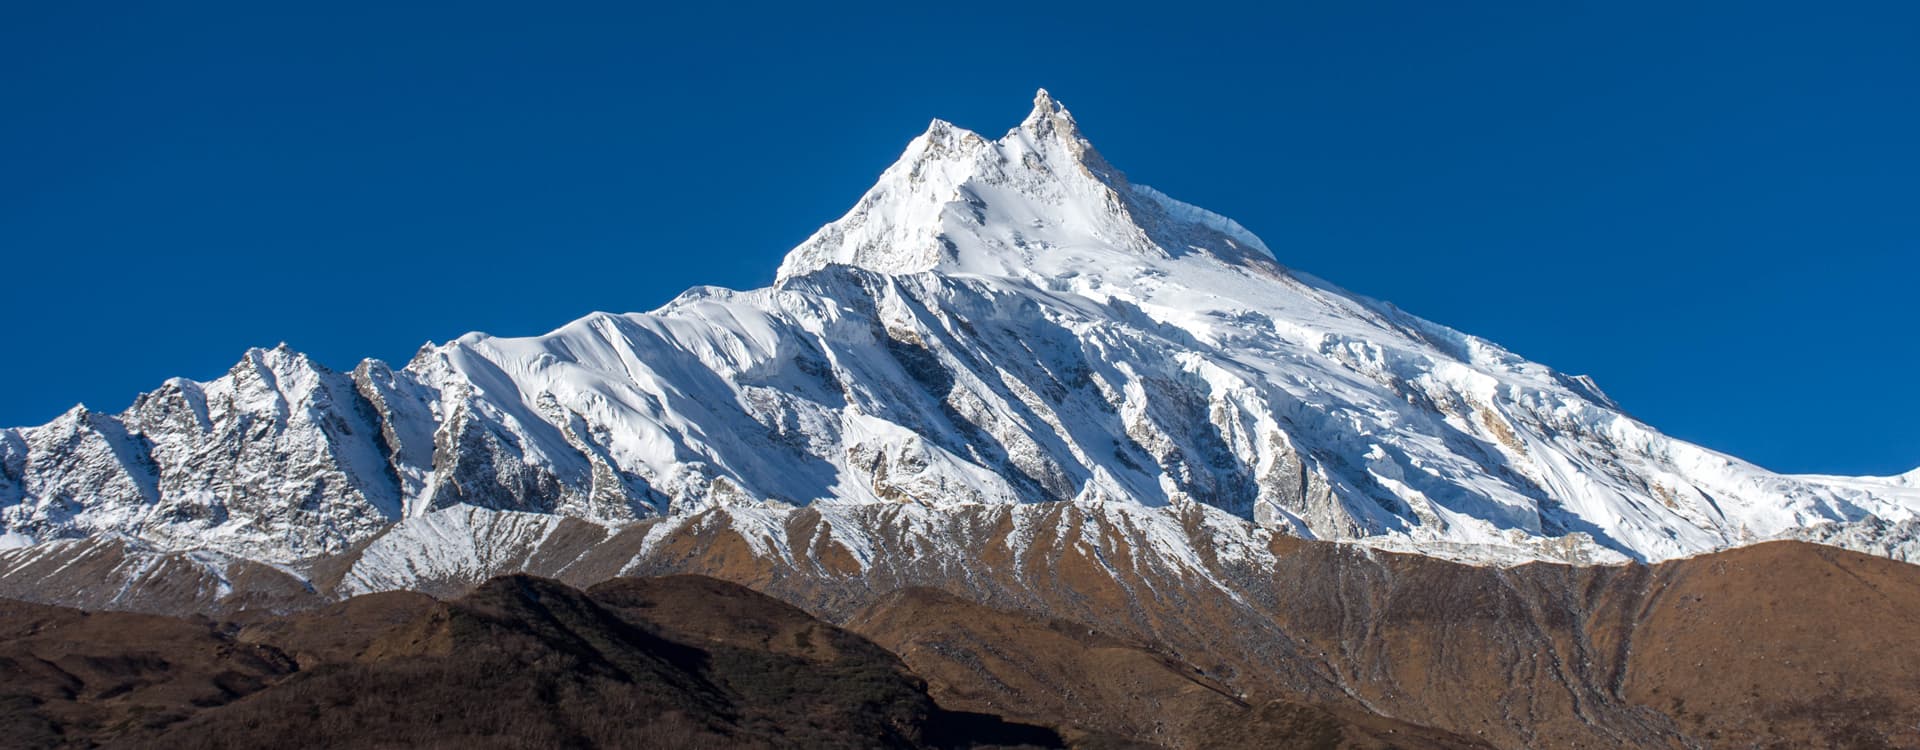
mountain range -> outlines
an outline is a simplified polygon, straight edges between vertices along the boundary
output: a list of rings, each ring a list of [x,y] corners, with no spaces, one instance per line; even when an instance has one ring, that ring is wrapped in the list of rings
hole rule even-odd
[[[459,598],[499,574],[532,573],[584,587],[624,577],[692,572],[738,581],[843,624],[905,590],[1078,623],[1169,650],[1237,703],[1257,689],[1436,731],[1433,741],[1519,746],[1696,741],[1706,732],[1673,707],[1629,708],[1617,635],[1644,621],[1676,560],[1778,540],[1811,541],[1902,561],[1920,559],[1920,470],[1896,477],[1786,476],[1666,435],[1627,414],[1595,384],[1294,270],[1240,224],[1131,181],[1097,152],[1067,110],[1042,90],[1021,124],[996,140],[935,120],[849,211],[791,250],[768,289],[693,288],[651,313],[593,313],[540,337],[504,338],[478,333],[423,347],[403,368],[373,359],[336,372],[285,346],[251,350],[225,375],[206,382],[172,379],[117,414],[77,407],[44,426],[0,430],[0,595],[54,605],[176,614],[311,611],[356,596],[403,590]],[[1474,600],[1537,622],[1515,638],[1540,647],[1487,658],[1508,670],[1551,669],[1527,681],[1567,693],[1550,723],[1514,709],[1541,696],[1483,697],[1454,716],[1428,683],[1414,698],[1393,689],[1417,681],[1365,640],[1409,579],[1444,613]],[[1911,565],[1851,557],[1839,568],[1873,567],[1908,592]],[[1753,548],[1829,558],[1837,551],[1786,542]],[[1212,730],[1155,740],[1203,747]],[[1484,674],[1448,660],[1437,673]],[[918,636],[888,627],[900,649]],[[1618,661],[1613,671],[1567,660]]]

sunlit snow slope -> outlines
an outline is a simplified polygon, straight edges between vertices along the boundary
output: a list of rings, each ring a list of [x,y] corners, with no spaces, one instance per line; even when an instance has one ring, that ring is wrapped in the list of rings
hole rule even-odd
[[[608,524],[717,506],[902,503],[932,507],[1064,501],[1150,506],[1205,504],[1270,530],[1478,561],[1664,559],[1780,536],[1815,536],[1870,548],[1913,530],[1920,493],[1916,480],[1785,476],[1666,436],[1624,414],[1591,383],[1283,267],[1261,241],[1232,221],[1131,183],[1094,151],[1068,113],[1042,91],[1025,122],[996,141],[937,120],[848,212],[790,253],[771,289],[693,289],[652,314],[592,314],[541,337],[507,339],[475,334],[423,350],[402,370],[369,359],[351,373],[334,373],[287,349],[252,351],[226,376],[204,384],[174,379],[117,416],[78,408],[46,426],[0,431],[0,519],[9,547],[67,537],[119,535],[162,549],[205,549],[278,562],[337,552],[376,536],[396,521],[461,506],[573,516]]]

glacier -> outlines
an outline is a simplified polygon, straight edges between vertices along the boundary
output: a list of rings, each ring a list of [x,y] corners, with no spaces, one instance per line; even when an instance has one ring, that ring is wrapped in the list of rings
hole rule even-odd
[[[479,569],[489,550],[537,546],[567,518],[611,529],[725,513],[731,524],[776,526],[797,508],[856,519],[867,506],[908,506],[907,518],[1001,506],[1067,502],[1115,519],[1198,512],[1223,549],[1276,533],[1480,563],[1661,561],[1780,537],[1821,541],[1908,559],[1920,537],[1920,472],[1890,478],[1783,475],[1666,435],[1626,414],[1594,384],[1282,265],[1273,249],[1235,222],[1131,181],[1096,151],[1069,112],[1042,90],[1024,122],[995,140],[936,119],[855,205],[788,253],[771,287],[748,291],[696,287],[651,313],[593,313],[540,337],[504,338],[475,333],[422,349],[402,368],[372,359],[339,373],[285,347],[251,350],[225,375],[207,382],[172,379],[116,415],[78,407],[43,426],[0,430],[0,548],[25,548],[108,537],[150,549],[287,564],[356,550],[386,571]],[[854,553],[877,548],[856,523],[834,525],[835,542]],[[1185,555],[1186,536],[1166,532],[1165,555]]]

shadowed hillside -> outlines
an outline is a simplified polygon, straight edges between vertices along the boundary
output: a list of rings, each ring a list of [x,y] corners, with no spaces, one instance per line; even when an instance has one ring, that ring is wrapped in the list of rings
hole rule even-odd
[[[1039,727],[1009,724],[989,716],[942,711],[925,693],[924,684],[887,651],[786,605],[731,584],[703,579],[608,582],[589,594],[549,580],[511,575],[491,581],[466,596],[445,604],[417,594],[376,594],[291,618],[246,617],[227,623],[122,613],[94,613],[10,602],[0,612],[0,664],[9,678],[0,690],[0,725],[9,746],[245,748],[288,746],[498,748],[551,747],[922,747],[1059,746],[1057,734]]]

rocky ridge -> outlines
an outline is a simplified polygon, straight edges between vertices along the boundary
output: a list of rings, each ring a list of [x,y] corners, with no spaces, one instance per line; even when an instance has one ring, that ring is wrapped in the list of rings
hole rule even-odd
[[[402,369],[371,359],[342,374],[285,347],[255,351],[214,381],[172,380],[116,415],[78,407],[45,426],[0,430],[0,540],[30,557],[33,547],[89,539],[284,567],[357,550],[407,523],[479,509],[578,519],[613,530],[639,521],[731,509],[738,519],[802,508],[908,505],[946,511],[1041,502],[1218,509],[1241,525],[1228,536],[1267,532],[1487,563],[1658,561],[1783,536],[1909,556],[1920,491],[1911,480],[1780,475],[1666,436],[1623,413],[1588,379],[1560,374],[1490,344],[1285,268],[1241,225],[1132,182],[1096,152],[1067,110],[1042,92],[1024,123],[996,140],[936,120],[848,213],[789,254],[773,287],[753,291],[695,288],[652,314],[592,314],[544,336],[511,340],[475,334],[425,348]],[[874,547],[853,524],[836,528],[849,550]]]

